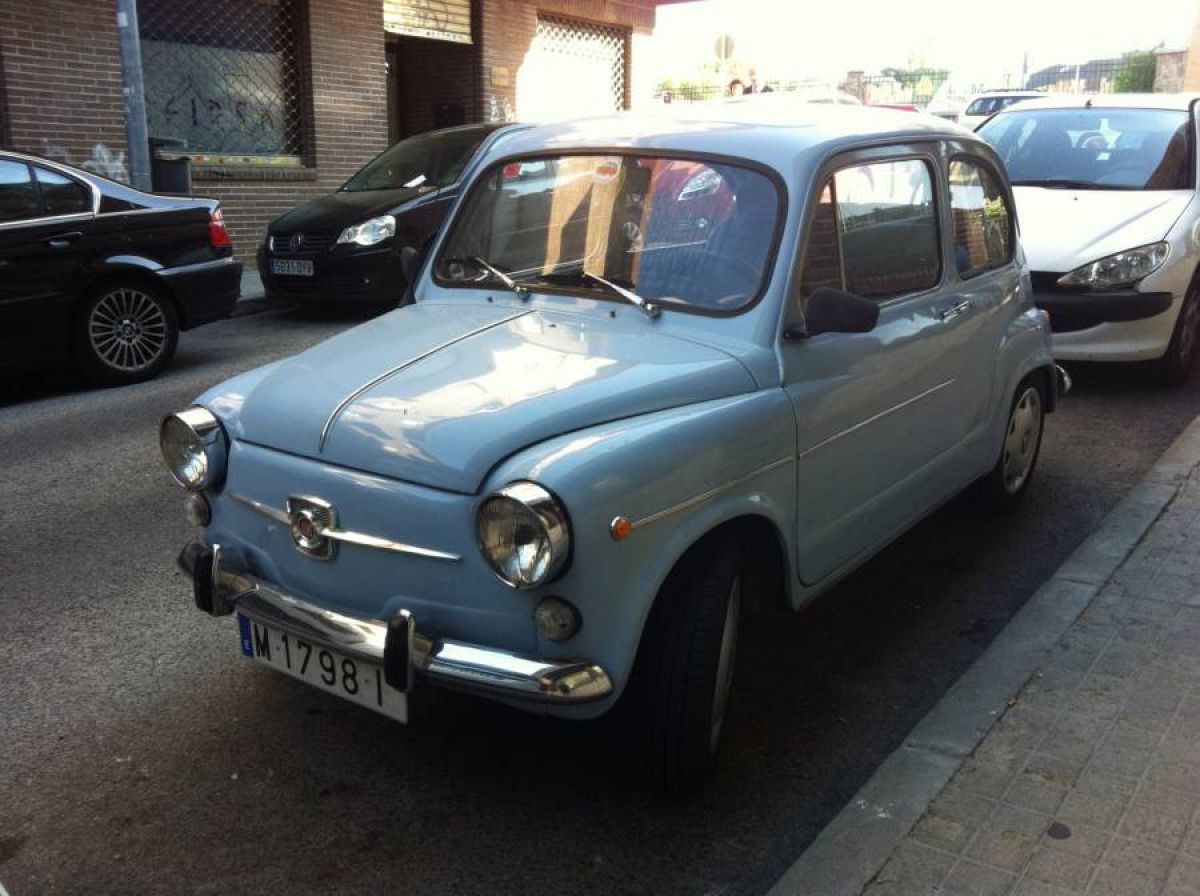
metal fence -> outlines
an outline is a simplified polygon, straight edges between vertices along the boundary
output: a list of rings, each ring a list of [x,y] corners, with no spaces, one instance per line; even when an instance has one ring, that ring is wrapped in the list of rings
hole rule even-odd
[[[256,2],[252,0],[139,0],[139,23],[148,126],[151,139],[181,140],[187,152],[263,156],[301,156],[303,148],[304,120],[299,63],[299,0]]]

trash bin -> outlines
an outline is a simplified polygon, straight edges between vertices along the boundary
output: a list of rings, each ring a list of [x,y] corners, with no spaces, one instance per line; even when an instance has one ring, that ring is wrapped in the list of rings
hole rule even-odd
[[[184,139],[152,136],[148,139],[151,158],[151,182],[153,191],[159,193],[191,194],[190,158],[182,153],[187,144]]]

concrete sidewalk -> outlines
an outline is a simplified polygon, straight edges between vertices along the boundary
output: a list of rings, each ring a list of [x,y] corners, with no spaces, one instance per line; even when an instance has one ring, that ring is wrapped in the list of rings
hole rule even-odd
[[[1037,594],[771,891],[772,896],[846,894],[922,896],[1064,896],[1068,894],[1200,894],[1200,553],[1200,427],[1198,420],[1187,429],[1147,476]]]

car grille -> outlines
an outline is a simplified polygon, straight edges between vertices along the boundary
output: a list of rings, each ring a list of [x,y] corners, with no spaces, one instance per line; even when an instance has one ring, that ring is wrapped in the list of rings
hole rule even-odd
[[[303,242],[299,249],[294,251],[290,247],[290,240],[294,234],[273,234],[273,254],[279,256],[308,257],[317,255],[330,249],[334,243],[334,237],[330,235],[324,235],[303,233]]]

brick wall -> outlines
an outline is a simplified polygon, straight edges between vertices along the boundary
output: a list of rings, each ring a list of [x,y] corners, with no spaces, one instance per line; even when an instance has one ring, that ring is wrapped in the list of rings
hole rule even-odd
[[[1153,91],[1157,93],[1172,93],[1182,90],[1183,86],[1188,54],[1186,49],[1176,51],[1158,51],[1155,55],[1156,65]]]
[[[1196,13],[1190,45],[1187,55],[1185,72],[1183,84],[1183,89],[1189,91],[1200,90],[1200,13]]]
[[[36,3],[5,2],[0,17],[0,87],[6,95],[0,102],[0,112],[7,118],[0,128],[0,136],[14,148],[53,158],[127,181],[128,172],[120,57],[116,23],[116,0],[40,0]]]
[[[386,71],[382,5],[378,0],[308,0],[306,69],[311,82],[309,122],[304,170],[239,170],[218,166],[193,168],[193,192],[221,200],[237,254],[250,262],[270,220],[297,203],[334,190],[366,161],[387,147]]]
[[[617,25],[628,28],[635,34],[648,34],[653,30],[655,18],[654,5],[648,0],[479,0],[479,14],[481,29],[481,74],[484,117],[490,120],[506,120],[512,117],[517,107],[516,94],[518,72],[535,34],[538,13],[551,14],[586,22]],[[627,65],[627,96],[629,92],[629,65]]]

